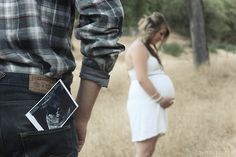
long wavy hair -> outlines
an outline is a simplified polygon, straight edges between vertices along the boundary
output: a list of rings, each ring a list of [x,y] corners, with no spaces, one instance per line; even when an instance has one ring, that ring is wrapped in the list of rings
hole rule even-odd
[[[162,63],[160,58],[158,54],[158,49],[159,48],[164,44],[169,36],[170,32],[170,28],[163,14],[159,12],[153,12],[151,15],[147,16],[145,16],[139,20],[138,25],[139,32],[141,37],[141,39],[144,44],[150,52],[150,54],[156,58],[161,65],[162,67]],[[163,27],[164,28],[166,29],[166,33],[163,40],[160,43],[158,47],[154,44],[152,43],[151,42],[156,33],[160,31]]]

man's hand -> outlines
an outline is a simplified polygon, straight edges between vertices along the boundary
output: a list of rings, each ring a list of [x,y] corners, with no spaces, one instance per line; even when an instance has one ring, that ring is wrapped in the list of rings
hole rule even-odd
[[[78,119],[75,119],[74,122],[74,126],[76,130],[77,134],[78,142],[77,140],[78,144],[78,149],[77,147],[78,152],[80,152],[85,142],[87,129],[87,123],[80,122]]]

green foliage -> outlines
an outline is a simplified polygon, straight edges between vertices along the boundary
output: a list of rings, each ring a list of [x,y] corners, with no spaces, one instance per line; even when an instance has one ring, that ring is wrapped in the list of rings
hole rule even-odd
[[[235,19],[236,15],[236,0],[203,0],[204,4],[204,9],[206,25],[206,29],[208,41],[213,42],[219,42],[217,43],[223,42],[227,42],[232,44],[236,44],[236,23]]]
[[[178,43],[172,42],[174,43],[169,43],[164,45],[163,48],[163,52],[170,55],[177,57],[181,55],[184,51],[184,48],[180,45]]]
[[[211,53],[217,53],[218,45],[214,43],[210,43],[212,44],[208,44],[208,51]]]
[[[219,44],[218,48],[223,49],[228,52],[235,53],[236,53],[236,46],[231,44],[225,43],[221,43],[223,44]]]
[[[148,2],[147,4],[146,0],[139,0],[137,3],[137,0],[121,0],[121,2],[123,6],[125,15],[124,24],[125,27],[136,27],[137,25],[137,23],[142,16],[147,12],[148,8]]]
[[[227,16],[226,25],[231,29],[227,32],[224,32],[223,36],[222,37],[222,41],[226,41],[232,43],[230,44],[235,44],[236,42],[236,19],[235,21],[236,13],[236,0],[226,0],[224,1],[225,3],[225,8],[228,8],[225,10],[226,18]]]
[[[234,45],[227,43],[219,43],[213,42],[209,44],[208,43],[208,48],[209,52],[213,53],[217,53],[217,49],[222,49],[226,51],[226,52],[235,53],[236,53],[236,45]]]
[[[225,14],[227,9],[227,8],[224,7],[224,2],[221,0],[206,0],[204,1],[205,7],[205,14],[206,28],[206,32],[211,32],[209,33],[208,34],[208,39],[211,40],[220,41],[224,33],[230,31],[230,29],[226,22],[228,19],[227,15]]]
[[[189,33],[189,24],[187,12],[185,2],[184,0],[171,0],[171,2],[166,0],[163,0],[162,7],[161,13],[162,11],[166,17],[169,24],[172,30],[177,32],[183,35],[188,35]]]
[[[125,29],[133,31],[137,28],[137,24],[140,18],[144,15],[148,15],[154,11],[158,11],[163,13],[166,17],[169,24],[170,24],[171,30],[180,34],[187,36],[189,36],[189,24],[187,8],[184,0],[170,0],[172,1],[164,0],[121,0],[124,8],[125,16],[124,25]],[[205,20],[206,26],[206,32],[208,41],[213,42],[228,42],[232,44],[236,44],[236,19],[235,21],[236,13],[236,0],[203,0]]]
[[[179,32],[186,35],[189,31],[188,26],[188,21],[185,7],[184,2],[183,0],[172,0],[171,2],[166,0],[121,0],[124,9],[125,15],[124,25],[125,29],[137,27],[137,24],[140,18],[141,18],[145,15],[148,15],[155,11],[157,11],[161,12],[166,16],[167,20],[169,23],[172,30]]]

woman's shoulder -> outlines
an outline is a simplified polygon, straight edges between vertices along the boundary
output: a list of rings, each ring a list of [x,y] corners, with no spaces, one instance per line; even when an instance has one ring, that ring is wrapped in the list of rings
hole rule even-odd
[[[139,39],[134,40],[131,44],[130,47],[142,47],[143,45],[142,41]]]
[[[145,51],[145,47],[141,40],[140,39],[136,39],[136,40],[132,42],[130,46],[128,47],[127,51],[132,53],[133,52],[141,51]]]

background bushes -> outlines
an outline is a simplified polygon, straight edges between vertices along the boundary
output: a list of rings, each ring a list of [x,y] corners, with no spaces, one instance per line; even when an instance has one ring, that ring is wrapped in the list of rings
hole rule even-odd
[[[170,0],[172,1],[164,0],[121,0],[124,8],[125,13],[124,28],[124,33],[128,34],[136,32],[137,24],[138,20],[144,15],[148,15],[154,11],[159,11],[163,13],[166,17],[171,27],[172,31],[176,32],[189,38],[189,29],[188,14],[186,9],[185,0]],[[203,0],[205,16],[206,29],[208,42],[221,43],[225,43],[236,44],[236,19],[235,21],[236,13],[236,0]]]

